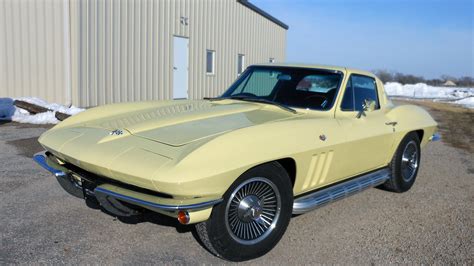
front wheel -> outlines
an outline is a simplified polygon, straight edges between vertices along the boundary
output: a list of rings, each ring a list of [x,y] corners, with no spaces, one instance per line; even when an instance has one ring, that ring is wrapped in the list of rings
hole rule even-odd
[[[289,176],[281,165],[277,163],[269,163],[251,169],[239,177],[224,195],[224,201],[219,205],[215,206],[209,220],[196,225],[196,230],[201,240],[208,250],[218,256],[231,261],[242,261],[252,259],[264,255],[276,245],[285,232],[291,217],[293,201],[292,186]]]
[[[400,143],[395,153],[390,165],[392,177],[382,186],[387,190],[400,193],[408,191],[414,183],[419,169],[421,155],[420,148],[420,141],[418,135],[413,132],[405,136]]]

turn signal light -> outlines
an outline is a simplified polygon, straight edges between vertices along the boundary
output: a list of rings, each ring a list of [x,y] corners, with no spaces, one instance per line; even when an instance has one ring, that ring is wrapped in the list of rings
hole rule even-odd
[[[189,223],[190,219],[189,215],[187,211],[179,211],[177,217],[178,220],[181,224],[185,225]]]

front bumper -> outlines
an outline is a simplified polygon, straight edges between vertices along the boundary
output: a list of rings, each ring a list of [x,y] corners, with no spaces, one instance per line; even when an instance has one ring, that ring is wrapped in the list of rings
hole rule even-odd
[[[436,141],[440,141],[441,139],[441,135],[439,133],[435,133],[428,139],[433,142]]]
[[[92,174],[70,166],[65,164],[61,165],[50,153],[44,151],[34,155],[33,159],[42,167],[54,175],[63,189],[73,196],[81,198],[94,198],[108,211],[119,216],[128,216],[127,213],[133,213],[134,207],[140,207],[144,208],[173,217],[177,216],[178,211],[186,211],[189,215],[190,219],[190,223],[197,223],[208,219],[214,205],[220,203],[223,199],[212,199],[196,198],[185,200],[175,199],[170,195],[145,189],[122,183]]]

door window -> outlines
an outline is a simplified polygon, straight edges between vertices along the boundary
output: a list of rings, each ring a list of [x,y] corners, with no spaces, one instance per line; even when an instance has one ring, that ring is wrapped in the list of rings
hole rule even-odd
[[[346,111],[359,111],[363,110],[363,105],[366,100],[371,100],[375,101],[375,109],[379,109],[380,107],[377,95],[377,88],[375,79],[366,76],[358,75],[351,75],[350,80],[348,81],[341,105],[341,110]]]

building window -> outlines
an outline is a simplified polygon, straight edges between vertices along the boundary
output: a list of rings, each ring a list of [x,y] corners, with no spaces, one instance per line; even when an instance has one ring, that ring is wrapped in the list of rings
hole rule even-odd
[[[237,65],[238,75],[240,75],[245,69],[245,55],[243,54],[238,54],[238,67]]]
[[[275,58],[269,58],[269,63],[274,63],[275,62]]]
[[[211,50],[207,50],[206,53],[206,73],[209,74],[215,74],[215,51]]]

